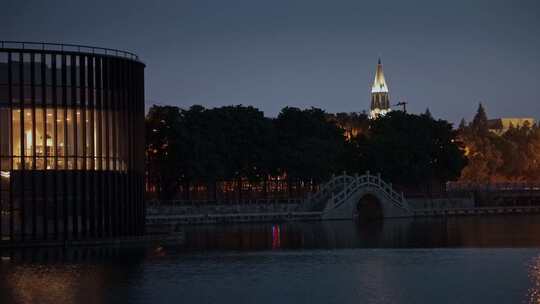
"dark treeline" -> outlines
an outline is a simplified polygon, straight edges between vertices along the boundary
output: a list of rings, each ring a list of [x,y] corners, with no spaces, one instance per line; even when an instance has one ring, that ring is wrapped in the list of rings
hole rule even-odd
[[[206,200],[251,198],[253,193],[257,193],[257,199],[282,193],[286,197],[302,196],[308,191],[313,191],[333,174],[339,174],[344,171],[350,174],[363,173],[368,170],[374,174],[381,173],[382,177],[407,189],[430,191],[431,185],[457,179],[466,163],[462,150],[455,139],[456,134],[449,122],[433,119],[430,114],[414,115],[397,111],[377,120],[368,120],[365,114],[327,114],[322,110],[314,108],[303,110],[291,107],[283,108],[276,118],[268,118],[258,109],[248,106],[230,106],[208,109],[201,106],[193,106],[187,110],[171,106],[152,106],[146,118],[147,170],[147,189],[162,199],[180,198],[193,199],[194,193],[204,192]]]
[[[481,103],[473,120],[468,124],[463,120],[458,128],[459,138],[464,144],[469,163],[463,170],[460,181],[476,183],[503,182],[538,182],[540,175],[540,128],[537,124],[531,125],[525,123],[521,126],[510,126],[508,130],[502,134],[497,134],[489,130],[488,120],[486,112]]]

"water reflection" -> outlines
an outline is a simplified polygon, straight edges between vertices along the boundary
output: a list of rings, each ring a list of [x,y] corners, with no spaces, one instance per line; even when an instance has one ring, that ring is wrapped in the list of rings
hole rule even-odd
[[[517,216],[513,217],[469,217],[427,220],[396,220],[363,224],[347,221],[199,226],[181,227],[185,232],[187,242],[181,247],[117,248],[32,249],[0,251],[4,259],[0,260],[0,303],[168,303],[172,302],[197,303],[231,302],[236,303],[351,303],[355,302],[374,303],[514,303],[519,302],[540,303],[540,239],[536,233],[540,227],[540,216]]]
[[[249,250],[302,249],[361,248],[429,248],[452,247],[535,247],[540,246],[540,234],[536,233],[540,228],[540,216],[506,216],[504,217],[459,217],[431,219],[398,219],[366,223],[362,224],[357,222],[349,221],[314,222],[270,224],[211,225],[179,227],[185,232],[186,238],[185,248],[204,250]]]
[[[528,303],[540,303],[540,255],[532,260],[529,266],[529,272],[528,272],[531,283],[531,287],[528,291]]]
[[[276,225],[272,225],[272,249],[280,249],[281,247],[281,234],[280,225],[274,224]]]
[[[146,260],[155,256],[155,248],[96,248],[90,247],[88,248],[72,248],[68,249],[56,248],[32,249],[19,249],[3,250],[1,253],[4,258],[0,265],[0,303],[100,303],[111,302],[107,298],[109,288],[128,278],[135,280],[140,277],[142,263]],[[124,293],[129,294],[129,289]],[[118,291],[114,292],[118,295]]]

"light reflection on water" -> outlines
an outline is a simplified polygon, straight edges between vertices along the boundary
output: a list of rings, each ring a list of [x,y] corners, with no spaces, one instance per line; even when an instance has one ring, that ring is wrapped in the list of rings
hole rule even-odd
[[[426,221],[390,221],[362,226],[352,222],[326,222],[184,227],[187,242],[184,247],[123,248],[89,248],[3,251],[0,255],[10,258],[0,261],[0,303],[219,303],[489,303],[540,303],[540,259],[539,216],[521,217],[460,218]]]
[[[528,292],[528,299],[529,299],[528,303],[540,303],[540,256],[533,258],[529,266],[529,277],[531,282],[531,286]]]

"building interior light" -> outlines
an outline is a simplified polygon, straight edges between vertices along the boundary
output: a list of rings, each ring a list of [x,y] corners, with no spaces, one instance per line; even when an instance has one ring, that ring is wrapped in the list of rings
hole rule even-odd
[[[32,131],[27,131],[26,134],[27,145],[31,148],[32,146],[33,139],[32,135]]]

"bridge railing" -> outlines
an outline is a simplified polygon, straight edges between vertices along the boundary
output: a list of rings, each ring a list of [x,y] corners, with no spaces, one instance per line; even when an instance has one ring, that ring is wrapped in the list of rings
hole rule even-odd
[[[446,190],[450,192],[455,191],[485,191],[489,192],[504,191],[540,191],[540,183],[520,182],[511,182],[489,183],[480,183],[458,182],[446,182]]]
[[[151,203],[147,205],[146,211],[148,215],[163,214],[179,215],[200,214],[228,214],[251,213],[285,212],[291,212],[297,209],[298,204],[300,204],[302,200],[289,200],[285,201],[281,200],[258,200],[260,201],[248,204],[243,202],[233,203],[220,203],[210,202],[207,204],[199,204],[188,202],[184,204],[176,204],[168,202]]]
[[[335,208],[347,201],[359,188],[368,186],[370,187],[374,187],[380,190],[398,207],[408,209],[404,198],[402,193],[399,193],[394,190],[391,184],[387,183],[381,179],[380,175],[371,175],[367,171],[365,175],[359,176],[356,175],[352,180],[341,192],[336,195],[331,197],[327,206],[327,208]]]
[[[230,201],[208,200],[148,200],[146,203],[147,207],[197,207],[204,206],[227,205],[263,205],[286,204],[290,204],[295,205],[301,203],[303,199],[289,198],[285,199],[277,198],[270,198],[268,199],[249,199],[237,201],[236,200]]]
[[[301,207],[303,209],[311,209],[319,204],[323,203],[323,201],[328,200],[332,194],[337,190],[341,191],[341,189],[346,187],[354,178],[345,174],[337,176],[333,175],[331,179],[326,183],[322,186],[320,188],[315,194],[309,194],[304,203]]]

